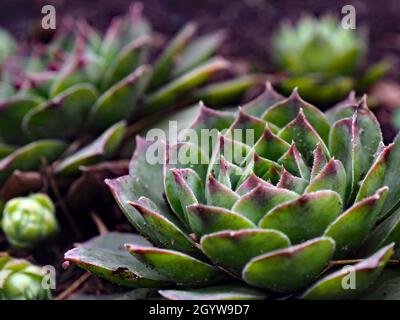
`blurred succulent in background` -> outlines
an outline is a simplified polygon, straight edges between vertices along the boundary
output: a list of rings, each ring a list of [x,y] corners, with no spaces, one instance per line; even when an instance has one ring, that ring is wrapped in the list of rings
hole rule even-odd
[[[279,88],[283,93],[287,94],[297,86],[301,95],[308,101],[313,103],[327,105],[337,102],[342,99],[353,89],[360,93],[364,92],[375,82],[385,74],[389,67],[388,62],[384,61],[371,66],[366,70],[362,70],[362,63],[368,52],[368,43],[364,33],[350,29],[344,29],[338,20],[329,16],[319,19],[307,16],[293,26],[287,23],[283,24],[273,37],[272,44],[272,60],[278,69],[287,73],[279,83]]]
[[[202,106],[191,128],[200,134],[202,129],[216,130],[218,134],[200,142],[184,132],[179,143],[165,143],[138,138],[136,150],[131,161],[129,175],[106,181],[118,204],[129,220],[142,235],[113,234],[93,239],[65,253],[66,260],[118,284],[135,287],[159,287],[161,296],[172,299],[255,299],[291,296],[307,299],[344,299],[357,297],[376,280],[394,252],[394,244],[400,242],[400,198],[399,167],[400,137],[386,147],[382,141],[380,125],[366,104],[366,96],[359,102],[352,96],[324,113],[301,98],[296,90],[287,98],[283,98],[267,84],[265,92],[234,113],[215,111]],[[349,273],[349,269],[340,269],[330,272],[336,259],[362,259],[351,268],[356,280],[356,289],[349,290],[341,285]],[[148,156],[153,154],[160,146],[164,152],[156,164],[150,164]],[[243,130],[250,130],[254,135],[254,141],[247,140]]]
[[[151,48],[156,40],[149,24],[141,14],[141,7],[135,4],[126,16],[114,19],[104,36],[96,31],[83,21],[67,21],[62,31],[58,32],[51,43],[45,46],[33,46],[24,54],[24,50],[3,70],[0,86],[0,182],[6,180],[14,170],[36,170],[46,161],[50,164],[62,157],[53,168],[59,176],[77,174],[81,165],[88,165],[113,156],[126,134],[126,125],[136,123],[143,118],[166,112],[173,107],[182,106],[204,97],[225,102],[235,99],[261,80],[260,76],[255,75],[206,86],[213,76],[229,69],[230,63],[214,55],[224,38],[223,33],[217,32],[195,38],[196,25],[188,24],[160,51],[154,60],[150,60]]]
[[[25,260],[8,257],[0,257],[0,273],[1,277],[0,294],[0,300],[45,300],[51,298],[51,293],[49,289],[45,289],[42,284],[43,276],[41,269]]]
[[[14,246],[18,248],[32,248],[53,236],[58,231],[58,224],[55,215],[55,208],[53,203],[49,197],[45,194],[34,194],[28,197],[21,197],[10,200],[6,203],[3,213],[1,224],[3,230],[9,242]]]
[[[2,28],[0,28],[0,70],[2,67],[3,63],[6,58],[15,52],[16,48],[16,42],[12,35],[9,32]]]

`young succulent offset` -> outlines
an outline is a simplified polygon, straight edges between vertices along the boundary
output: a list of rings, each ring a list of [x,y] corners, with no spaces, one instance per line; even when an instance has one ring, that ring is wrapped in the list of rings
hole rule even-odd
[[[114,234],[94,239],[65,253],[65,259],[115,283],[135,287],[161,287],[160,294],[169,299],[222,299],[229,298],[256,299],[275,297],[277,293],[308,299],[343,299],[356,297],[375,281],[394,252],[394,243],[400,240],[399,194],[400,190],[398,159],[400,152],[400,137],[388,145],[383,145],[380,124],[367,106],[365,97],[357,102],[353,96],[332,108],[325,114],[301,98],[296,90],[287,98],[283,98],[267,84],[265,92],[234,113],[217,111],[201,106],[199,115],[190,128],[199,135],[184,134],[179,143],[165,143],[138,138],[136,150],[131,161],[129,175],[106,181],[118,204],[129,220],[144,237],[136,235]],[[355,290],[347,290],[342,285],[343,279],[348,275],[349,269],[326,270],[332,259],[363,259],[351,267],[357,283]],[[202,129],[216,130],[219,134],[217,139],[198,140]],[[162,162],[148,160],[162,144]],[[253,134],[253,139],[247,139],[246,130]]]
[[[58,224],[55,215],[55,210],[54,205],[49,197],[45,194],[35,194],[28,197],[21,197],[10,200],[6,203],[3,213],[1,223],[2,228],[9,242],[14,246],[18,248],[32,248],[53,236],[58,231]]]
[[[365,34],[356,30],[343,28],[339,20],[329,16],[319,19],[307,16],[299,21],[295,27],[285,22],[274,36],[272,42],[272,60],[279,69],[288,73],[279,84],[280,89],[285,93],[289,93],[293,88],[298,87],[302,97],[311,102],[328,105],[344,98],[351,90],[355,89],[362,93],[385,73],[388,68],[387,62],[381,62],[372,66],[364,74],[360,72],[361,65],[367,53],[368,46]]]
[[[0,257],[0,273],[2,282],[0,286],[0,300],[46,300],[51,298],[51,294],[50,290],[45,288],[43,284],[43,275],[40,268],[32,264],[25,260],[8,257]]]
[[[104,36],[82,21],[67,21],[49,45],[29,48],[28,55],[16,55],[15,60],[2,70],[0,86],[0,182],[4,181],[15,170],[37,170],[46,158],[49,164],[63,157],[54,167],[55,173],[59,175],[75,175],[81,165],[89,165],[113,155],[124,136],[126,124],[121,120],[126,120],[130,123],[183,103],[191,103],[200,97],[211,99],[221,98],[225,102],[243,93],[248,87],[260,82],[260,76],[250,76],[237,78],[221,87],[215,84],[205,86],[215,74],[229,70],[230,63],[215,54],[225,36],[220,32],[195,37],[196,25],[188,24],[171,40],[153,61],[149,60],[155,37],[148,22],[141,14],[141,7],[135,4],[126,16],[114,18]],[[71,148],[66,148],[75,139],[80,140]]]

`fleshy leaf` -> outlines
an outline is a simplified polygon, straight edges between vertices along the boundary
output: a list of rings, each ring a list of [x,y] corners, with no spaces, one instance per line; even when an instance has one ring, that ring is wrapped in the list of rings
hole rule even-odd
[[[327,111],[326,115],[330,123],[332,124],[339,120],[346,118],[352,117],[354,113],[357,108],[357,102],[355,94],[355,91],[351,91],[346,99],[338,103]]]
[[[340,195],[343,202],[345,201],[346,197],[346,173],[342,163],[338,160],[331,159],[319,173],[313,178],[308,186],[305,191],[307,193],[316,191],[321,190],[329,190],[336,191]]]
[[[305,159],[307,164],[311,165],[313,161],[313,152],[317,144],[320,144],[323,150],[325,155],[329,158],[329,152],[324,142],[315,130],[311,125],[307,119],[302,108],[301,108],[297,117],[285,126],[279,133],[279,137],[286,141],[290,143],[294,141],[298,149]]]
[[[298,243],[321,235],[329,224],[337,218],[342,213],[342,202],[340,197],[336,192],[325,190],[306,194],[298,198],[280,205],[270,211],[260,220],[259,225],[261,228],[274,229],[281,231],[287,235],[294,244]]]
[[[9,143],[20,143],[26,142],[25,134],[22,130],[21,124],[23,119],[26,114],[38,106],[42,99],[32,96],[21,96],[19,97],[14,97],[0,102],[0,139]]]
[[[266,122],[260,119],[253,116],[248,115],[240,108],[236,118],[232,124],[228,131],[225,135],[230,138],[249,145],[253,145],[263,134],[266,126]],[[252,135],[253,141],[247,141],[248,134],[252,130]]]
[[[196,31],[197,27],[194,23],[187,23],[182,29],[169,43],[155,62],[151,77],[149,83],[149,90],[153,90],[159,87],[164,84],[167,80],[170,74],[173,67],[173,61],[178,54],[182,52]]]
[[[207,173],[209,160],[202,150],[195,144],[188,142],[179,142],[175,144],[168,144],[168,143],[164,145],[164,157],[163,161],[164,165],[164,174],[166,175],[170,169],[176,168],[174,169],[183,168],[181,169],[189,168],[196,172],[199,176],[202,181],[204,181]]]
[[[96,89],[91,84],[78,84],[69,88],[42,105],[30,111],[24,118],[23,123],[23,127],[29,136],[36,138],[46,138],[50,137],[61,138],[72,138],[85,126],[90,110],[96,101],[97,97]]]
[[[243,173],[243,169],[225,160],[225,159],[222,155],[220,158],[220,168],[218,176],[218,181],[225,185],[226,186],[231,189],[235,189],[238,182]]]
[[[359,249],[360,254],[365,255],[370,254],[377,250],[381,247],[393,242],[398,245],[400,242],[400,210],[398,209],[382,222],[376,228],[365,241],[362,245],[360,251]]]
[[[374,160],[375,154],[382,140],[382,136],[379,124],[373,114],[367,107],[364,99],[358,107],[352,118],[341,119],[334,124],[331,131],[329,143],[331,154],[341,161],[345,168],[347,175],[347,186],[348,190],[347,194],[350,195],[349,200],[354,199],[358,190],[359,181],[364,178],[368,171]]]
[[[268,108],[278,102],[283,100],[285,98],[275,91],[270,82],[266,82],[264,91],[257,97],[243,106],[243,109],[247,114],[252,115],[257,117],[261,117]]]
[[[42,159],[46,159],[48,163],[50,163],[57,159],[66,150],[67,146],[64,142],[57,140],[38,140],[38,141],[31,143],[20,148],[1,160],[0,161],[0,180],[8,176],[15,169],[26,171],[38,169],[42,163]]]
[[[171,300],[211,300],[215,301],[226,300],[261,300],[267,298],[267,294],[247,286],[239,285],[225,285],[189,290],[160,290],[159,293],[165,298]]]
[[[383,185],[389,187],[389,192],[383,209],[382,210],[382,216],[386,215],[395,209],[399,202],[400,183],[400,179],[398,179],[399,173],[398,175],[399,167],[398,162],[400,158],[400,135],[397,135],[396,139],[394,140],[394,144],[390,152],[390,154],[387,160],[387,165],[385,171],[385,176]]]
[[[271,160],[276,161],[284,154],[288,151],[290,147],[289,143],[288,143],[279,137],[272,133],[268,125],[267,125],[264,131],[259,139],[254,146],[254,151],[260,156]]]
[[[301,177],[307,181],[310,177],[310,171],[307,165],[304,161],[302,157],[297,148],[295,143],[292,143],[289,149],[278,159],[278,163],[284,166],[286,170],[287,170],[291,173],[296,176]]]
[[[143,182],[141,182],[139,178],[134,176],[127,175],[111,180],[106,178],[105,182],[108,186],[118,205],[129,221],[140,233],[153,241],[157,243],[158,239],[151,229],[146,223],[142,215],[127,202],[131,201],[135,201],[142,196],[152,199],[163,212],[167,212],[163,199],[157,203],[157,199],[153,194],[155,190],[148,189]]]
[[[290,173],[282,166],[279,182],[278,181],[277,187],[287,189],[293,191],[297,194],[302,194],[306,188],[308,184],[308,181],[302,178],[295,176]]]
[[[231,231],[231,230],[214,233],[206,235],[201,238],[201,245],[204,252],[214,263],[235,274],[240,274],[245,264],[254,257],[279,249],[290,246],[290,242],[287,236],[280,232],[275,230],[257,229],[248,229],[246,230]]]
[[[170,169],[166,175],[165,182],[165,192],[168,202],[175,213],[182,223],[189,227],[190,224],[188,219],[187,206],[201,202],[205,202],[204,197],[204,187],[202,181],[196,172],[191,169]]]
[[[144,86],[140,82],[145,76],[149,72],[149,68],[146,66],[142,66],[121,80],[106,91],[101,95],[91,110],[90,120],[89,120],[91,129],[95,131],[99,131],[104,129],[116,122],[126,118],[129,119],[132,114],[137,110],[137,100]]]
[[[253,258],[245,267],[242,274],[245,281],[250,284],[259,287],[281,292],[289,292],[300,289],[315,279],[323,270],[331,258],[335,248],[335,243],[331,238],[325,237],[321,237],[303,243],[298,245],[282,249]]]
[[[256,175],[267,181],[270,180],[273,184],[277,183],[280,177],[281,165],[273,161],[260,157],[255,153],[253,155],[253,170]],[[251,162],[249,165],[251,166]]]
[[[161,275],[156,271],[148,267],[137,259],[131,256],[124,247],[124,243],[134,243],[138,245],[151,247],[151,244],[139,235],[117,233],[112,232],[102,236],[97,237],[65,253],[65,260],[74,263],[96,275],[118,284],[133,287],[152,287],[167,286],[169,283],[166,277]]]
[[[55,167],[55,173],[62,175],[72,175],[78,173],[81,166],[91,165],[100,160],[105,159],[113,155],[116,150],[119,146],[125,133],[126,125],[125,121],[117,123],[107,130],[93,142],[80,150],[59,162]]]
[[[369,234],[376,221],[387,195],[388,189],[389,188],[385,187],[380,189],[372,196],[366,198],[361,201],[356,203],[330,224],[323,235],[331,237],[336,241],[336,250],[335,257],[340,258],[347,257],[356,251],[363,241]]]
[[[266,181],[258,177],[253,173],[251,173],[246,180],[241,183],[236,190],[236,193],[240,195],[241,196],[243,196],[255,188],[260,185],[266,187],[272,187],[273,185]]]
[[[260,184],[249,192],[240,198],[232,207],[232,211],[239,213],[246,217],[255,223],[257,223],[265,214],[267,212],[276,206],[283,203],[294,199],[299,196],[295,193],[285,189],[273,187],[267,187]]]
[[[388,163],[388,159],[394,144],[390,144],[390,145],[386,147],[379,153],[378,157],[375,162],[371,167],[365,177],[361,184],[359,191],[356,198],[356,201],[360,201],[367,197],[368,197],[375,193],[379,188],[383,186],[387,167]]]
[[[216,110],[207,107],[202,103],[200,103],[200,109],[196,118],[189,128],[199,131],[202,129],[216,129],[219,131],[229,128],[234,121],[235,117],[233,113]]]
[[[313,153],[313,165],[311,171],[311,179],[318,175],[318,174],[327,163],[328,161],[325,156],[322,148],[320,144],[319,143]]]
[[[166,248],[181,251],[190,254],[198,255],[199,252],[192,239],[187,236],[170,216],[166,216],[160,213],[155,209],[149,207],[144,200],[143,196],[136,201],[129,202],[129,204],[135,208],[142,216],[155,236],[158,238],[158,244]]]
[[[223,184],[216,180],[211,174],[206,181],[206,196],[207,204],[224,208],[228,209],[232,208],[233,204],[239,199],[239,195]]]
[[[358,183],[360,179],[363,179],[373,162],[378,147],[382,141],[382,135],[380,125],[375,116],[368,108],[366,105],[366,97],[360,102],[360,105],[353,117],[353,130],[356,130],[357,138],[355,142],[355,146],[357,150],[355,154],[358,157],[353,159],[353,161],[358,161],[352,167],[356,169],[355,174],[356,179],[354,183]]]
[[[265,76],[258,74],[251,74],[236,77],[235,78],[210,84],[195,91],[194,95],[196,99],[201,100],[208,104],[218,106],[224,105],[228,105],[237,101],[240,101],[240,98],[249,90],[263,84],[265,80]]]
[[[9,155],[17,149],[17,147],[2,143],[1,141],[0,143],[0,159],[2,159]]]
[[[354,298],[373,283],[378,277],[382,271],[385,265],[393,253],[393,243],[380,250],[370,257],[359,263],[351,267],[344,268],[329,275],[323,278],[306,291],[301,297],[304,299],[319,299],[323,300],[332,299],[345,299]],[[355,288],[348,288],[343,286],[343,281],[346,281],[347,285],[350,271],[354,277],[355,275]]]
[[[177,101],[177,99],[181,98],[183,93],[187,92],[189,90],[199,86],[208,80],[212,76],[217,73],[228,68],[229,64],[227,61],[221,58],[215,58],[205,63],[175,79],[170,82],[156,91],[147,96],[146,101],[146,112],[149,113],[163,108]]]
[[[361,300],[400,300],[400,294],[399,287],[400,289],[399,280],[400,280],[399,273],[399,268],[385,268],[381,274],[374,283],[359,296],[357,298]]]
[[[262,116],[263,119],[276,125],[281,128],[282,128],[288,124],[297,117],[301,109],[303,109],[305,117],[306,117],[311,125],[326,144],[328,140],[329,128],[329,124],[324,114],[317,108],[301,99],[299,95],[297,90],[295,88],[292,93],[290,97],[282,101],[277,102],[277,103],[269,108]]]
[[[183,253],[177,251],[148,247],[140,246],[133,244],[126,244],[126,247],[133,256],[150,267],[152,267],[171,281],[181,285],[204,285],[214,283],[224,278],[224,274],[216,268],[206,263],[189,256]]]
[[[173,77],[179,76],[192,69],[196,67],[205,61],[212,56],[225,39],[226,34],[222,31],[218,31],[199,37],[191,42],[184,50],[180,56],[179,59],[172,72]]]
[[[160,141],[152,141],[146,140],[140,136],[136,136],[136,148],[129,165],[129,174],[138,177],[140,180],[148,190],[152,190],[154,196],[150,197],[153,201],[157,198],[158,202],[163,202],[164,200],[162,195],[164,191],[164,181],[163,154],[159,154],[157,151],[161,150],[161,153],[164,147]],[[150,162],[148,158],[153,155],[155,156],[154,163]],[[132,198],[127,200],[133,200]]]
[[[334,123],[331,129],[329,140],[329,149],[331,153],[336,159],[340,160],[344,167],[346,172],[347,181],[346,185],[346,194],[350,196],[352,189],[353,173],[353,164],[352,159],[353,147],[351,142],[353,138],[352,131],[352,118],[344,118]]]
[[[235,230],[255,228],[255,226],[250,220],[243,216],[239,214],[229,210],[222,208],[217,207],[198,204],[187,207],[188,217],[189,223],[192,230],[198,235],[202,235],[215,232],[226,230]]]
[[[147,50],[151,42],[151,38],[148,36],[143,36],[134,40],[130,43],[125,46],[114,60],[109,68],[107,73],[104,77],[103,84],[103,88],[107,89],[112,85],[116,83],[126,77],[137,68],[144,63],[145,57],[147,53]]]

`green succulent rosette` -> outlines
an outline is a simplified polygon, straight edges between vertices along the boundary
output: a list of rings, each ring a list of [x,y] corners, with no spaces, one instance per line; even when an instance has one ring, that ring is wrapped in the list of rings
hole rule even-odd
[[[28,171],[40,168],[44,160],[50,165],[56,162],[55,175],[78,175],[80,166],[93,164],[116,155],[127,131],[126,126],[153,117],[192,103],[198,99],[211,100],[216,103],[228,103],[238,98],[249,88],[264,81],[262,76],[256,75],[232,78],[230,63],[216,54],[225,37],[225,33],[219,32],[197,36],[197,25],[189,22],[170,41],[160,44],[159,38],[143,15],[140,5],[134,4],[125,16],[114,18],[104,35],[94,29],[83,20],[65,20],[48,46],[31,46],[14,57],[14,63],[8,63],[2,72],[0,84],[0,183],[4,182],[16,170]],[[220,75],[229,80],[215,83],[215,76]]]
[[[40,268],[32,264],[25,260],[8,257],[0,257],[0,273],[1,277],[0,288],[0,300],[46,300],[51,298],[51,292],[49,289],[45,289],[43,285],[43,275]]]
[[[58,223],[55,214],[55,208],[53,203],[49,197],[45,194],[34,194],[27,197],[20,197],[9,200],[5,205],[1,221],[1,226],[9,242],[17,248],[26,249],[32,248],[54,236],[58,229]]]
[[[271,53],[272,59],[277,68],[287,73],[279,83],[279,88],[283,93],[288,94],[297,86],[303,98],[313,103],[327,105],[334,103],[342,99],[352,90],[356,90],[361,93],[366,91],[369,87],[384,75],[390,66],[386,60],[371,66],[366,70],[361,69],[368,50],[368,45],[365,32],[356,30],[343,28],[338,20],[330,16],[319,19],[305,16],[295,25],[284,23],[273,37]]]
[[[389,145],[383,143],[380,125],[366,104],[366,97],[356,102],[352,96],[324,113],[302,99],[296,90],[287,98],[283,98],[267,84],[265,92],[235,112],[216,111],[201,105],[198,116],[190,127],[198,136],[182,131],[179,142],[151,141],[138,137],[136,150],[131,161],[129,175],[106,181],[120,208],[141,235],[112,234],[94,239],[67,252],[64,259],[107,279],[126,286],[160,288],[159,294],[170,299],[258,299],[284,297],[311,299],[341,299],[356,298],[377,279],[392,255],[400,237],[398,161],[400,146],[399,138]],[[342,284],[350,274],[348,269],[334,268],[334,260],[361,259],[350,267],[356,283],[355,288],[348,290]],[[214,134],[204,141],[197,141],[203,129],[213,130]],[[244,133],[247,129],[255,139],[248,139]],[[161,161],[148,160],[155,153]]]

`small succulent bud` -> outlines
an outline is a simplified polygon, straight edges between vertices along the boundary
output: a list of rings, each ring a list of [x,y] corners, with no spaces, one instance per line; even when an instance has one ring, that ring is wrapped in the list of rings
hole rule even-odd
[[[2,228],[9,242],[14,246],[18,248],[32,248],[42,241],[46,240],[55,234],[58,228],[58,224],[55,215],[55,210],[54,205],[49,197],[44,194],[35,194],[28,197],[23,197],[15,198],[7,202],[4,209],[2,220]]]
[[[50,299],[51,295],[50,290],[46,288],[42,284],[43,276],[39,267],[32,264],[25,260],[8,257],[0,257],[0,300],[45,300]]]

